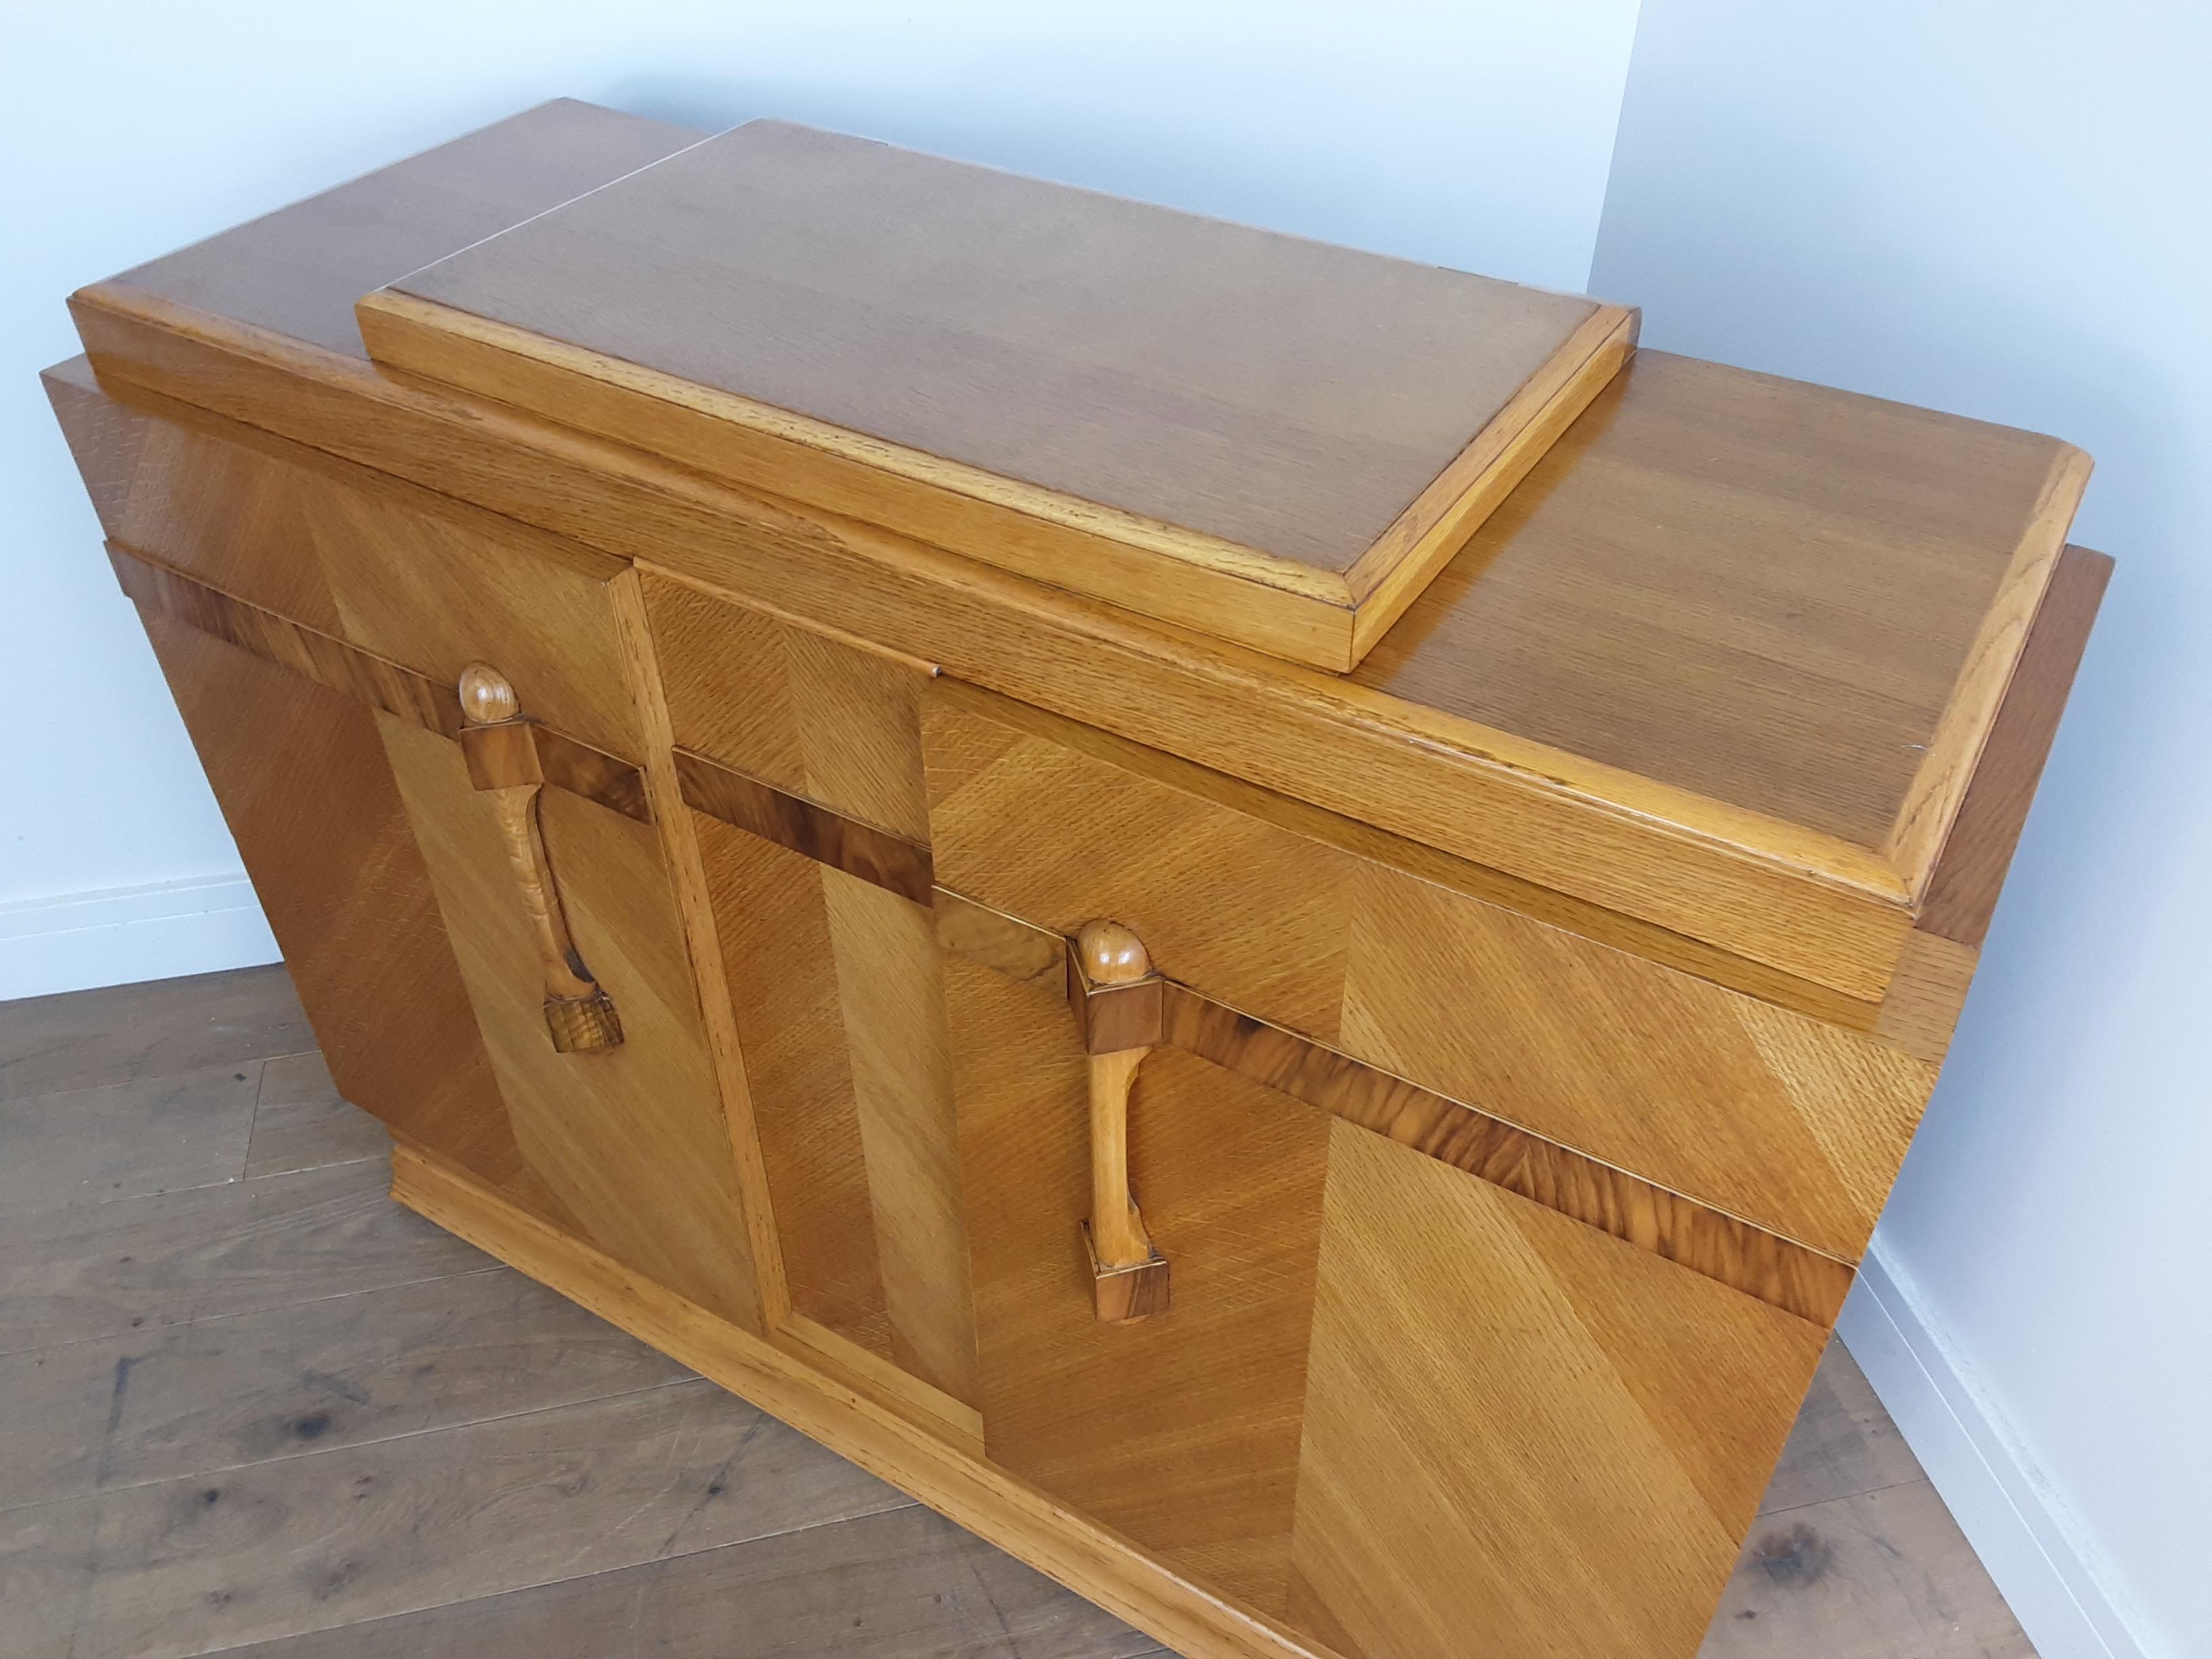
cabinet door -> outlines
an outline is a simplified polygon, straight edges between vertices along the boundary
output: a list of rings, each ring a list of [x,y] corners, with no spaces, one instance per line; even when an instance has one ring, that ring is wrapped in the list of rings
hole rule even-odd
[[[1307,1032],[1240,1011],[1166,975],[1182,963],[1233,975],[1310,1026],[1340,1029],[1312,987],[1340,967],[1319,941],[1314,888],[1265,863],[1262,828],[1189,817],[1106,858],[1092,848],[1054,872],[1071,909],[1039,917],[1009,909],[1010,868],[1115,816],[1144,781],[1133,773],[1085,797],[1060,789],[1033,726],[958,686],[933,690],[924,723],[957,1118],[976,1309],[977,1398],[988,1458],[1123,1534],[1188,1577],[1350,1659],[1416,1659],[1474,1650],[1592,1658],[1691,1659],[1819,1358],[1844,1267],[1460,1102],[1411,1085]],[[1100,1004],[1068,983],[1070,915],[1118,916],[1129,870],[1210,860],[1218,879],[1150,898],[1171,947],[1155,961],[1158,1012],[1126,1095],[1127,1193],[1165,1271],[1164,1306],[1128,1322],[1105,1322],[1085,1224],[1096,1221]],[[976,791],[990,794],[995,835],[974,830]],[[1252,945],[1231,962],[1208,923]]]
[[[186,411],[133,410],[82,384],[61,385],[55,399],[108,527],[118,576],[138,606],[343,1092],[410,1141],[483,1179],[548,1220],[724,1316],[758,1328],[757,1286],[729,1134],[703,1034],[696,983],[639,769],[643,747],[616,612],[626,566],[270,438]],[[526,792],[544,867],[534,884],[514,861],[517,797],[471,771],[456,678],[471,660],[495,665],[519,695],[536,781]],[[619,1019],[619,1043],[562,1051],[549,1023],[544,915],[550,914]]]
[[[669,581],[648,578],[645,592],[686,801],[698,842],[769,1197],[790,1310],[781,1331],[911,1407],[930,1425],[972,1447],[975,1439],[973,1333],[943,999],[939,979],[917,717],[928,668]]]

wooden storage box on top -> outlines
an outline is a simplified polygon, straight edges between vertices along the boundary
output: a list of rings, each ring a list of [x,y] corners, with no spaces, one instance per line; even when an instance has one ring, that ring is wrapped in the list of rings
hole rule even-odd
[[[1405,1659],[1474,1650],[1650,1659],[1693,1653],[1934,1082],[2108,567],[2064,541],[2087,462],[2055,441],[1633,348],[1632,312],[1172,214],[773,122],[714,137],[557,103],[82,291],[72,302],[88,353],[48,382],[106,533],[343,1090],[395,1133],[396,1196],[739,1391],[1190,1655]]]

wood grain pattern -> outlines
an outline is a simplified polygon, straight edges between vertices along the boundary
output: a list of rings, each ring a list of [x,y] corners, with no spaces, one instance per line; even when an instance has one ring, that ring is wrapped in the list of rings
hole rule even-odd
[[[1698,1644],[1826,1340],[1820,1330],[1399,1146],[1340,1123],[1332,1131],[1303,1425],[1289,1607],[1291,1620],[1357,1659],[1419,1659],[1462,1650],[1472,1632],[1500,1651],[1688,1659]]]
[[[1608,908],[1869,1003],[1879,1000],[1909,927],[1903,880],[1863,849],[1366,687],[1133,624],[1103,607],[862,526],[809,514],[526,417],[362,371],[346,360],[110,285],[81,291],[72,307],[93,357],[119,383],[168,391],[242,420],[278,424],[325,448],[717,587],[735,599],[851,630],[1008,694],[1105,726],[1584,902]]]
[[[131,270],[124,276],[134,289],[230,317],[337,354],[365,356],[352,313],[358,295],[698,141],[704,134],[573,100],[552,100]]]
[[[753,1329],[761,1322],[748,1234],[680,924],[653,830],[558,791],[542,797],[544,838],[578,946],[622,1014],[626,1040],[618,1048],[565,1056],[547,1042],[535,945],[516,899],[503,840],[471,784],[457,746],[383,715],[380,732],[458,957],[462,979],[526,1162],[566,1205],[583,1233],[628,1263]]]
[[[870,1199],[820,867],[775,845],[696,812],[693,827],[721,959],[720,976],[739,1043],[752,1124],[790,1308],[861,1347],[887,1358],[891,1352],[882,1269]]]
[[[2059,561],[1971,782],[1938,860],[1916,926],[1921,931],[1978,951],[1983,941],[2112,568],[2110,558],[2086,549],[2069,546]]]
[[[956,957],[945,962],[975,1286],[980,1397],[987,1451],[994,1462],[1131,1540],[1176,1571],[1261,1613],[1281,1613],[1328,1118],[1173,1048],[1153,1053],[1139,1078],[1129,1126],[1130,1185],[1175,1275],[1175,1307],[1135,1324],[1099,1323],[1079,1227],[1091,1201],[1085,1119],[1086,1060],[1062,1006]]]
[[[465,733],[458,698],[447,686],[185,577],[115,544],[107,549],[120,585],[144,614],[180,623],[276,665],[312,683],[457,740]],[[536,726],[532,733],[535,763],[543,781],[641,821],[650,817],[640,769],[549,727]]]
[[[953,1129],[949,1062],[930,914],[900,898],[701,814],[697,830],[792,1302],[794,1310],[963,1403],[974,1397],[973,1334]]]
[[[1140,1628],[1181,1650],[1231,1659],[1331,1659],[1275,1620],[1255,1614],[1170,1567],[1143,1559],[1127,1540],[1002,1469],[949,1451],[937,1434],[866,1397],[824,1389],[817,1372],[792,1356],[623,1267],[586,1243],[537,1222],[449,1166],[400,1146],[394,1154],[394,1198],[672,1355]],[[1070,1286],[1086,1329],[1092,1327],[1069,1264]]]
[[[1910,1054],[1653,963],[1383,861],[1389,850],[1179,763],[947,679],[933,683],[924,708],[936,867],[942,883],[983,905],[1064,935],[1093,915],[1113,915],[1140,933],[1164,975],[1205,995],[1844,1262],[1857,1260],[1933,1084],[1930,1067]]]
[[[654,576],[642,584],[657,656],[666,688],[676,744],[792,794],[913,842],[926,843],[929,833],[918,732],[918,701],[933,668],[840,634],[711,597],[693,586]]]
[[[929,847],[890,834],[688,752],[679,751],[675,759],[686,803],[708,815],[918,904],[927,905],[933,878]]]
[[[128,546],[194,580],[333,638],[343,632],[337,605],[313,549],[311,521],[320,503],[319,476],[284,461],[281,442],[232,422],[222,435],[195,422],[196,412],[148,393],[141,408],[105,395],[81,360],[46,372],[43,381],[109,543]]]
[[[1940,828],[1989,722],[2088,472],[2087,457],[2055,440],[1659,353],[1638,354],[1351,678],[1370,688],[1825,833],[1875,852],[1916,889],[1934,858],[1926,830]]]
[[[1177,987],[1170,988],[1167,1039],[1188,1051],[1601,1231],[1822,1326],[1832,1325],[1855,1276],[1844,1263],[1304,1039]]]
[[[392,778],[371,708],[302,679],[186,624],[152,613],[147,629],[231,831],[253,872],[257,896],[307,1004],[335,1080],[356,1103],[552,1219],[567,1220],[567,1210],[528,1170],[511,1126],[507,1106],[473,1018],[448,930]]]
[[[756,483],[1158,615],[1339,670],[1353,661],[1352,619],[1369,590],[1402,568],[1417,583],[1462,538],[1508,449],[1561,393],[1603,383],[1621,359],[1600,349],[1633,325],[1620,308],[1237,228],[776,122],[757,121],[410,276],[359,306],[364,337],[380,360],[647,447],[741,483]],[[840,375],[838,361],[870,363],[866,375]],[[713,283],[659,279],[706,269]],[[829,357],[799,341],[840,341]]]
[[[1832,1325],[1855,1276],[1847,1264],[1574,1151],[1171,982],[1166,983],[1161,1040],[1621,1240],[1822,1326]],[[942,886],[936,890],[942,948],[1051,996],[1061,995],[1061,974],[1042,969],[1047,952],[1066,943],[1048,931],[995,913]]]
[[[520,1588],[598,1568],[623,1568],[905,1502],[849,1465],[814,1460],[800,1437],[696,1380],[496,1420],[126,1490],[102,1504],[98,1533],[99,1563],[75,1633],[76,1650],[91,1659],[179,1659],[205,1651],[221,1632],[237,1642],[310,1632],[334,1621],[338,1600],[355,1617],[402,1613],[447,1601],[459,1583]],[[240,1605],[236,1586],[261,1579],[261,1563],[281,1552],[292,1569]],[[311,1510],[331,1516],[326,1530],[300,1536],[290,1517]],[[586,1497],[597,1492],[623,1497],[613,1522]]]

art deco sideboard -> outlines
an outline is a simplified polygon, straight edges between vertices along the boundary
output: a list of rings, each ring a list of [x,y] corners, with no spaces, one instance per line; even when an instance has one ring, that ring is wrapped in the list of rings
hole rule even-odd
[[[1198,220],[771,122],[711,138],[579,104],[552,104],[80,292],[72,303],[87,354],[47,377],[124,590],[137,605],[342,1090],[392,1131],[396,1197],[775,1413],[1194,1657],[1684,1659],[1693,1654],[1929,1094],[2109,568],[2064,541],[2088,464],[2056,441],[1634,348],[1633,311]]]

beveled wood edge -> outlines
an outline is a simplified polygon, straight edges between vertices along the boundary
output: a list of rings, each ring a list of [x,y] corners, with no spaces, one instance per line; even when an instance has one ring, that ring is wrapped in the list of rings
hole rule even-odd
[[[934,677],[927,695],[1098,759],[1182,793],[1194,795],[1313,841],[1664,967],[1863,1035],[1876,1033],[1883,1004],[1879,999],[1856,997],[1692,937],[1492,868],[1054,713],[1033,707],[947,674]],[[1900,943],[1907,930],[1899,918]]]
[[[763,488],[936,544],[983,550],[969,555],[1018,574],[1335,672],[1350,668],[1355,600],[1344,578],[1214,537],[1041,488],[672,376],[390,288],[357,301],[356,318],[373,360],[386,368],[529,410],[556,407],[577,430],[640,448],[741,488]]]
[[[185,574],[115,539],[105,543],[120,587],[143,613],[191,627],[328,689],[459,743],[465,730],[459,702],[453,687],[279,616]],[[544,781],[641,822],[653,821],[639,768],[550,727],[532,722],[531,731]]]
[[[2059,556],[1942,849],[1875,1026],[1877,1036],[1918,1059],[1942,1064],[1969,990],[1990,924],[2114,565],[2107,556],[2069,544]]]
[[[680,748],[675,750],[675,764],[685,805],[742,830],[921,905],[929,906],[934,881],[929,848],[764,782],[726,764]]]
[[[1832,1327],[1856,1276],[1850,1263],[1620,1169],[1167,980],[1161,1041],[1231,1071],[1816,1325]],[[937,890],[941,947],[1048,994],[1066,994],[1067,944],[1060,936],[939,886]],[[1058,979],[1043,966],[1049,954],[1063,963]]]
[[[1640,328],[1640,311],[1596,301],[1592,311],[1502,408],[1344,574],[1357,610],[1354,623],[1355,665],[1579,415],[1626,365]]]
[[[1188,1581],[1131,1543],[988,1462],[969,1456],[872,1395],[817,1370],[806,1359],[748,1333],[547,1224],[411,1142],[395,1142],[392,1197],[399,1203],[734,1393],[1171,1648],[1234,1659],[1345,1659],[1335,1650],[1309,1641]]]
[[[2055,455],[2022,536],[1957,676],[1942,718],[1917,768],[1883,849],[1917,905],[1923,902],[1940,857],[2025,649],[2028,635],[2049,589],[2093,468],[2090,456],[2063,443]]]
[[[835,1376],[841,1376],[862,1392],[872,1392],[883,1406],[910,1419],[969,1456],[981,1459],[986,1453],[981,1413],[804,1314],[791,1311],[770,1333],[768,1340]]]
[[[78,290],[70,305],[102,387],[129,402],[145,392],[175,398],[220,428],[237,421],[553,532],[721,597],[872,632],[1006,693],[1161,744],[1328,810],[1358,811],[1392,832],[1869,1000],[1885,991],[1909,923],[1902,886],[1877,854],[1212,640],[1201,640],[873,527],[732,487],[604,440],[277,334],[108,283]],[[1265,690],[1273,714],[1264,742],[1237,722],[1244,701]],[[1352,764],[1316,770],[1310,757],[1344,750]]]
[[[693,816],[685,805],[675,766],[672,722],[641,575],[634,565],[609,584],[609,596],[622,667],[638,713],[644,746],[644,781],[690,969],[696,1011],[714,1075],[749,1249],[756,1301],[750,1329],[775,1330],[793,1314],[789,1287],[719,928]]]
[[[1938,856],[1916,920],[1916,929],[1979,951],[1987,930],[2113,568],[2110,556],[2070,544],[2063,550],[2037,611],[2027,626],[2025,641],[1976,766]]]

